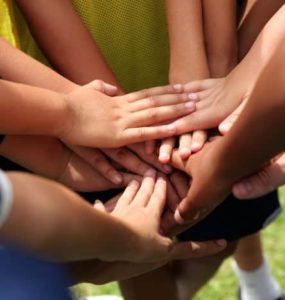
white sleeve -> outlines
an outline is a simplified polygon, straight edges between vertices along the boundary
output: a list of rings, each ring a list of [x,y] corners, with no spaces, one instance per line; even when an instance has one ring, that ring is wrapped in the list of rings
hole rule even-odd
[[[1,169],[0,172],[0,228],[1,228],[8,218],[10,214],[13,202],[13,192],[12,185],[9,179],[6,175]]]

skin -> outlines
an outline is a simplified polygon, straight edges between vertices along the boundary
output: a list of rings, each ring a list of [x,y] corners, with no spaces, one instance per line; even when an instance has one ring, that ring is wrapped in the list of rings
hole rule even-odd
[[[191,158],[185,163],[177,162],[176,158],[173,158],[180,167],[185,169],[192,177],[192,184],[187,196],[179,205],[175,213],[174,219],[176,223],[191,225],[208,214],[231,190],[233,184],[241,178],[257,171],[266,162],[279,153],[285,148],[284,139],[280,139],[280,133],[283,134],[285,129],[284,124],[284,89],[283,87],[285,76],[282,66],[285,46],[284,42],[279,45],[278,49],[270,62],[261,75],[253,91],[243,112],[228,134],[222,138],[208,144],[204,150]],[[203,167],[205,171],[210,162],[212,166],[211,171],[203,172]],[[171,220],[165,222],[167,229],[171,228]],[[271,79],[273,75],[278,79],[273,83]],[[239,153],[243,153],[239,160],[235,160]],[[202,193],[207,185],[208,194]],[[272,100],[268,102],[268,94]],[[239,139],[239,144],[234,142]],[[265,84],[271,81],[271,85]],[[267,119],[267,123],[262,121]],[[255,143],[251,143],[254,139]]]
[[[62,74],[74,82],[81,84],[86,84],[95,79],[100,79],[118,87],[118,91],[122,94],[123,90],[119,83],[110,69],[95,42],[77,14],[72,6],[71,1],[65,0],[59,2],[55,0],[49,1],[40,0],[36,6],[33,1],[17,0],[17,4],[21,10],[25,17],[37,42],[53,66]],[[61,55],[65,53],[64,57]]]
[[[154,172],[147,173],[141,185],[137,181],[132,181],[117,202],[111,214],[93,207],[85,202],[76,194],[58,183],[29,174],[17,172],[9,172],[8,177],[12,185],[13,193],[13,204],[11,213],[1,229],[0,234],[3,239],[46,256],[50,259],[58,261],[75,261],[79,259],[86,260],[92,258],[110,261],[126,261],[140,263],[162,263],[171,258],[184,258],[192,255],[196,256],[200,248],[199,244],[193,243],[175,243],[169,238],[160,235],[159,230],[160,216],[164,207],[166,192],[166,183],[161,177],[156,180]],[[226,246],[223,241],[202,246],[201,252],[214,252]],[[116,244],[116,251],[111,250]],[[42,226],[36,226],[40,222]]]
[[[204,78],[226,76],[236,63],[237,55],[235,1],[219,1],[218,6],[216,1],[173,1],[166,1],[170,46],[170,64],[169,77],[170,83],[185,83]],[[125,299],[189,299],[215,272],[223,260],[233,252],[234,245],[229,245],[225,251],[208,259],[185,260],[180,263],[175,261],[168,265],[147,274],[120,283],[121,288]],[[201,130],[183,135],[179,138],[178,152],[181,158],[186,159],[192,154],[201,150],[207,139],[207,132]],[[159,160],[164,163],[169,161],[177,140],[171,138],[163,141],[159,150]],[[185,197],[189,184],[189,178],[172,178],[181,199]],[[175,205],[171,205],[170,211],[175,211]],[[193,97],[193,101],[198,100]]]

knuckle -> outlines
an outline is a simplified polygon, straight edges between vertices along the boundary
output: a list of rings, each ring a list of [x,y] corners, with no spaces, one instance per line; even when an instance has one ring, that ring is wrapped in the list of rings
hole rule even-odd
[[[158,120],[158,110],[153,108],[154,109],[149,109],[148,112],[148,118],[153,121],[154,121],[154,122]]]
[[[260,172],[258,177],[259,183],[263,186],[269,186],[271,181],[271,178],[269,172],[266,171],[268,170],[263,170],[261,171]]]
[[[156,106],[157,101],[155,97],[153,96],[149,96],[147,99],[149,106],[149,107],[153,107]]]
[[[138,135],[138,136],[140,139],[144,139],[146,136],[146,129],[144,128],[138,128],[138,133],[137,131]]]

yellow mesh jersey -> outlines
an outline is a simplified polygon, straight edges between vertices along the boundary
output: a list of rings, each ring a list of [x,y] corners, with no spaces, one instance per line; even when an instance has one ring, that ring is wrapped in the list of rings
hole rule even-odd
[[[13,9],[12,5],[11,0],[0,0],[0,36],[6,40],[8,42],[15,47],[19,47],[19,42],[15,24],[15,21]]]
[[[164,0],[110,0],[106,1],[102,0],[72,0],[74,7],[97,43],[111,68],[126,91],[136,90],[148,87],[166,84],[168,81],[168,65],[169,57],[167,28],[166,24],[164,4]]]

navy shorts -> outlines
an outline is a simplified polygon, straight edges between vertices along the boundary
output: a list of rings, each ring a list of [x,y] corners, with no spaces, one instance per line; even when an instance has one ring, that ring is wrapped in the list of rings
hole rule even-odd
[[[225,239],[229,241],[237,240],[243,237],[259,231],[276,218],[281,210],[278,198],[277,192],[273,192],[261,198],[250,200],[238,200],[231,195],[208,216],[203,220],[185,232],[179,235],[179,239],[183,240],[204,241],[216,239]],[[97,199],[104,201],[106,201],[118,194],[121,190],[116,189],[103,192],[85,193],[80,193],[87,201],[92,203]],[[21,167],[2,158],[0,161],[1,168],[5,170],[24,170]]]

